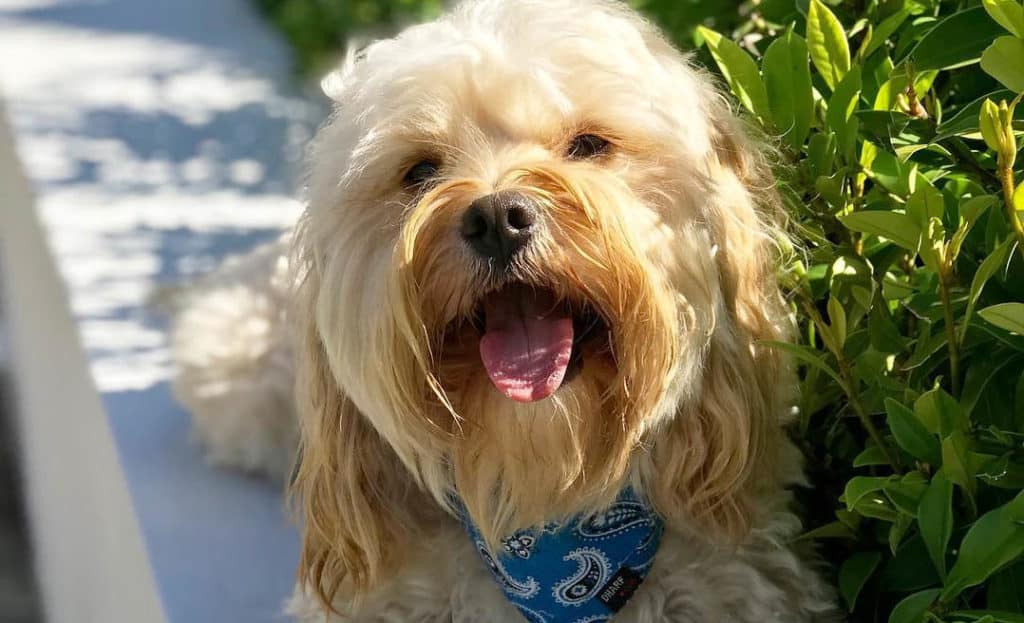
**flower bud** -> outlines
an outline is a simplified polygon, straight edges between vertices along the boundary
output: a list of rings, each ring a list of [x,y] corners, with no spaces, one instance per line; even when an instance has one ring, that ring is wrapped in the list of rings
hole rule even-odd
[[[1012,105],[1008,105],[1004,99],[1000,104],[999,108],[1002,134],[1002,150],[999,155],[1004,164],[1007,168],[1012,168],[1015,161],[1017,150],[1016,140],[1013,128],[1013,119],[1015,106],[1018,100],[1015,100]]]
[[[979,121],[980,129],[985,142],[989,149],[998,153],[1001,151],[1001,142],[999,128],[1001,124],[998,106],[991,99],[986,99],[982,106]]]
[[[1019,102],[1019,98],[1009,104],[1004,100],[997,104],[988,99],[983,103],[979,119],[979,123],[982,135],[987,146],[997,154],[999,167],[1012,168],[1016,158],[1017,144],[1013,129],[1013,119],[1015,106]]]

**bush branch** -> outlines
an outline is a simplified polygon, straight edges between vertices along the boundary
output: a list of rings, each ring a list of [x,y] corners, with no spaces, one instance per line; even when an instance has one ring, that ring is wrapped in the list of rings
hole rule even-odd
[[[1013,171],[1011,167],[1003,165],[999,170],[999,177],[1001,182],[1007,214],[1010,223],[1018,242],[1018,250],[1024,259],[1024,225],[1016,213],[1016,209],[1014,205],[1014,198],[1015,184]]]
[[[825,345],[836,359],[839,368],[840,384],[841,388],[847,396],[851,408],[853,409],[865,430],[883,454],[895,472],[900,473],[901,469],[897,458],[873,422],[860,400],[857,390],[858,384],[849,362],[846,358],[841,345],[835,343],[832,339],[829,328],[813,303],[805,295],[801,295],[800,300],[805,311],[817,327],[817,331]]]
[[[956,335],[950,291],[951,264],[948,260],[944,260],[939,276],[939,285],[941,301],[944,315],[945,329],[948,345],[952,395],[959,399],[960,395],[960,360],[959,343]]]

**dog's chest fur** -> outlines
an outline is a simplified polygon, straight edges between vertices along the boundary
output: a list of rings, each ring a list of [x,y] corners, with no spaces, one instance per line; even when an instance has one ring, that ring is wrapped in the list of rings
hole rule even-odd
[[[792,552],[774,546],[769,541],[787,535],[796,518],[782,513],[747,546],[735,551],[718,551],[667,530],[651,572],[626,606],[609,621],[613,623],[680,623],[735,622],[740,623],[833,621],[831,593]],[[454,521],[435,536],[419,544],[404,573],[365,602],[358,615],[330,619],[335,623],[524,623],[524,619],[499,588],[462,529]],[[290,610],[300,621],[323,622],[321,610],[305,595],[296,595]]]

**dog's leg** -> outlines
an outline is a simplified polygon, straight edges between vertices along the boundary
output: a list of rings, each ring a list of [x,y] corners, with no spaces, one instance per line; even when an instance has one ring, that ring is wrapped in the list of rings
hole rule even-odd
[[[326,619],[321,605],[309,593],[297,588],[287,610],[300,623],[522,623],[523,618],[505,598],[487,569],[473,550],[470,541],[459,526],[450,521],[433,537],[420,542],[410,554],[404,567],[394,578],[358,600],[337,599],[334,605],[336,612]]]
[[[285,319],[288,285],[287,240],[280,240],[263,246],[245,256],[231,260],[185,295],[188,299],[173,321],[172,348],[176,369],[173,387],[176,397],[191,412],[196,434],[206,448],[210,462],[285,479],[297,445],[297,424],[293,402],[294,370],[291,332]]]

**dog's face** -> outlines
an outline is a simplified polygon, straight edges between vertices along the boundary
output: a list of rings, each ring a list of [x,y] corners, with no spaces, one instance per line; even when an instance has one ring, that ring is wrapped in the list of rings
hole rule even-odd
[[[778,337],[779,303],[770,260],[775,225],[771,185],[715,89],[647,25],[616,2],[571,0],[485,0],[465,6],[449,17],[369,47],[324,83],[339,108],[314,147],[310,205],[297,238],[307,275],[303,286],[305,341],[305,446],[299,486],[309,498],[359,477],[372,481],[373,495],[386,502],[390,470],[403,468],[442,505],[454,491],[487,536],[608,503],[627,482],[650,497],[660,512],[680,523],[706,519],[729,533],[746,520],[743,493],[766,455],[779,407],[780,362],[754,342]],[[352,477],[333,454],[360,451],[345,436],[377,445],[394,460]]]

